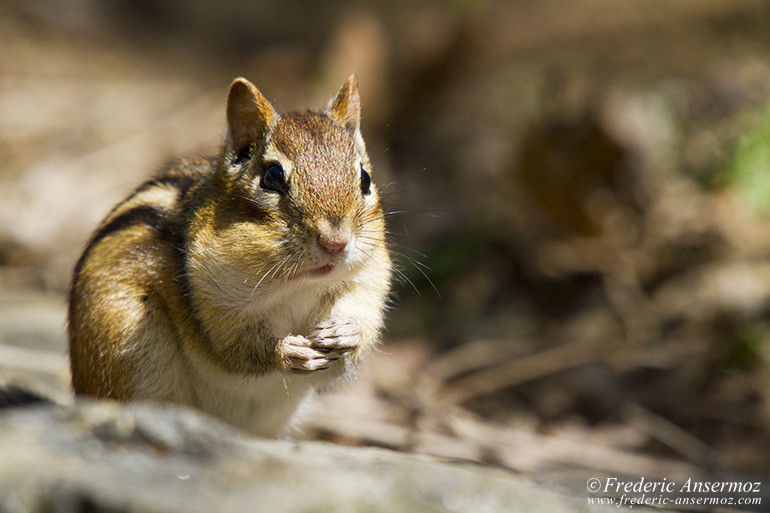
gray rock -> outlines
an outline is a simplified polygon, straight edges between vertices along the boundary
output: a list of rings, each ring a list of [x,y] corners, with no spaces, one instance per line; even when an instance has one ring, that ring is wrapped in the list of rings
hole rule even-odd
[[[571,496],[535,485],[522,477],[497,469],[456,462],[441,462],[422,457],[376,449],[351,448],[316,442],[267,441],[246,438],[226,426],[192,411],[164,406],[80,402],[76,405],[10,409],[0,413],[0,512],[218,512],[445,512],[535,512],[612,511],[608,508],[587,505],[585,497]]]

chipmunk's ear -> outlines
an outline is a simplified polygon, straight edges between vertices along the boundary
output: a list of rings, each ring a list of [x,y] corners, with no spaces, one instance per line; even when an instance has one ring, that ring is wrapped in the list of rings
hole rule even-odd
[[[360,124],[361,103],[356,79],[355,75],[351,75],[337,93],[335,97],[331,99],[326,109],[326,113],[333,119],[345,127],[350,134],[355,137],[359,134]]]
[[[264,138],[270,128],[278,120],[278,114],[272,106],[252,83],[243,78],[237,78],[230,87],[227,103],[227,151],[234,153],[234,162],[243,162],[251,158],[252,148]]]

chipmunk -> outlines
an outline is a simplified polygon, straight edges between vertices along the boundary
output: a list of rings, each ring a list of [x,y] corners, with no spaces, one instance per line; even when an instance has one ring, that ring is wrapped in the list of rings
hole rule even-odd
[[[239,77],[231,84],[226,106],[226,139],[217,157],[181,160],[138,188],[112,210],[97,229],[75,267],[69,302],[68,328],[72,381],[76,394],[115,399],[165,401],[190,405],[258,436],[274,437],[283,434],[301,403],[314,391],[340,379],[368,353],[379,339],[391,277],[391,261],[386,244],[384,215],[360,128],[360,100],[355,76],[349,78],[322,113],[296,112],[280,115],[251,82]]]

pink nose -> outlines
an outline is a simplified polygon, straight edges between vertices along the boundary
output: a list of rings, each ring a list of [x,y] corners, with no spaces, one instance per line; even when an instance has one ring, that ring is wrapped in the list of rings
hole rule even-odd
[[[321,235],[318,240],[319,245],[323,252],[331,256],[337,255],[345,249],[348,243],[347,237],[339,235],[328,237]]]

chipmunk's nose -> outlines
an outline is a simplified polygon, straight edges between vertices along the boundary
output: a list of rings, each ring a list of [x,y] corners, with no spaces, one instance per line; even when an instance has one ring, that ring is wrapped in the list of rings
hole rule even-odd
[[[340,231],[336,231],[328,234],[320,234],[318,238],[318,243],[323,252],[331,256],[334,256],[342,252],[348,244],[349,240],[349,235]]]
[[[331,220],[324,218],[318,220],[316,226],[317,232],[317,243],[322,252],[330,256],[335,256],[343,252],[350,242],[352,237],[352,230],[349,222],[342,220]]]

